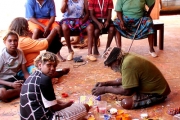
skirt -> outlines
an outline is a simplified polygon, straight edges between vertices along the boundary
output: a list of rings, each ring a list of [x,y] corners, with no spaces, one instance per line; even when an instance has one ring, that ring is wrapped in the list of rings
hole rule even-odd
[[[71,31],[80,31],[80,42],[83,43],[84,42],[83,39],[84,41],[83,33],[83,29],[85,29],[91,22],[91,20],[87,20],[85,23],[81,23],[81,18],[64,18],[66,19],[62,19],[59,24],[61,25],[64,24],[68,25],[68,27],[69,27]]]
[[[123,37],[130,39],[133,39],[133,37],[136,41],[137,40],[147,38],[149,34],[154,34],[153,26],[153,22],[151,18],[149,17],[144,17],[143,16],[142,21],[141,20],[141,18],[137,19],[133,18],[130,18],[126,16],[123,16],[124,23],[126,28],[126,30],[122,30],[120,27],[120,22],[122,22],[118,19],[115,19],[113,23],[114,23],[115,27],[120,33]],[[134,35],[136,32],[135,38],[134,37]],[[136,29],[137,30],[137,34],[136,31]],[[141,23],[139,22],[141,21]],[[138,25],[140,24],[140,26]],[[139,26],[139,28],[137,27]],[[137,29],[138,28],[138,31]]]

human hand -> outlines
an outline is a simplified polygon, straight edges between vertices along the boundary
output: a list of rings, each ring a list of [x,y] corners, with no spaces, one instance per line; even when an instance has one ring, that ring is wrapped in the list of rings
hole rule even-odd
[[[120,27],[122,30],[126,30],[126,28],[123,21],[120,22]]]
[[[50,31],[49,32],[49,27],[44,27],[44,32],[43,37],[47,37]]]
[[[104,86],[107,84],[104,82],[97,82],[95,86],[95,87],[99,87]]]
[[[104,26],[106,29],[109,25],[109,22],[106,20],[105,24],[104,22]]]
[[[92,95],[98,96],[105,93],[105,87],[103,86],[101,87],[96,87],[92,89]]]
[[[11,87],[16,88],[20,88],[21,87],[23,82],[25,81],[22,80],[18,80],[14,82],[11,84]]]
[[[98,23],[98,26],[101,31],[104,27],[105,26],[101,23]]]

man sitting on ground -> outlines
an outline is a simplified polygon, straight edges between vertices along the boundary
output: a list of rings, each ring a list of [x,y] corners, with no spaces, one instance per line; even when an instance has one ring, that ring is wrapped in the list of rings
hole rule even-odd
[[[154,104],[159,103],[164,101],[170,93],[171,91],[169,85],[160,71],[154,64],[142,57],[141,56],[130,53],[123,53],[120,48],[108,48],[106,52],[104,53],[103,57],[106,58],[104,62],[105,66],[112,67],[110,68],[116,72],[120,72],[122,76],[122,78],[120,78],[114,81],[100,82],[98,82],[94,88],[92,90],[92,94],[96,96],[106,93],[111,93],[119,95],[130,96],[132,96],[122,99],[121,104],[122,107],[126,109],[132,109],[144,107],[147,107]]]

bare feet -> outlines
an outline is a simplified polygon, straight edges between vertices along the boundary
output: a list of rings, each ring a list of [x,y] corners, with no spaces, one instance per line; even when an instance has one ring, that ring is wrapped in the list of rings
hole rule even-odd
[[[105,88],[107,87],[104,86],[100,86],[102,87],[94,87],[92,90],[92,95],[98,96],[102,94],[105,94]]]
[[[58,78],[69,73],[70,69],[71,68],[64,68],[62,69],[56,70],[55,75],[54,73],[53,78]]]

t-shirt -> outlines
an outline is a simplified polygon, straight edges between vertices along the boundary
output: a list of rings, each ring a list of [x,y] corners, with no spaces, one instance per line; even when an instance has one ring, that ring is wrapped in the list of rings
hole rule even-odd
[[[51,78],[43,74],[41,71],[37,70],[27,78],[21,89],[20,96],[20,114],[21,120],[42,120],[46,120],[51,119],[54,113],[48,108],[50,107],[57,104],[53,87],[51,80]]]
[[[80,18],[84,16],[84,0],[78,0],[77,2],[73,2],[73,0],[68,0],[67,5],[67,9],[65,13],[63,14],[63,18]]]
[[[55,9],[55,7],[54,0],[44,0],[42,5],[41,6],[37,0],[27,0],[25,7],[26,8],[25,11],[26,9],[25,14],[27,19],[28,17],[28,19],[33,17],[35,18],[44,19],[48,19],[53,16],[56,16]]]
[[[149,6],[148,7],[152,6],[155,2],[155,0],[117,0],[115,8],[115,11],[119,11],[123,13],[122,14],[125,16],[127,16],[131,18],[139,18],[143,16],[145,9],[145,5]]]
[[[40,53],[40,51],[45,50],[48,48],[48,41],[45,39],[39,40],[35,40],[29,37],[21,37],[20,35],[19,40],[18,46],[24,53],[25,57],[27,61],[26,66],[28,67],[34,64],[34,60]]]
[[[17,56],[15,57],[11,56],[7,51],[6,48],[3,48],[1,52],[0,53],[0,59],[1,57],[0,62],[0,79],[5,80],[10,79],[8,78],[12,78],[12,76],[15,76],[18,72],[19,71],[21,70],[21,65],[26,63],[26,60],[24,55],[22,51],[18,49],[17,49],[16,53],[17,51]]]
[[[128,88],[132,88],[137,87],[138,91],[141,93],[156,93],[160,95],[162,95],[168,87],[169,87],[167,82],[164,77],[160,71],[154,64],[142,57],[134,54],[129,54],[125,56],[121,69],[122,79],[122,84],[123,88],[127,89]]]
[[[88,4],[89,10],[93,10],[94,12],[94,16],[97,18],[107,18],[108,14],[108,10],[111,9],[113,9],[114,8],[113,3],[113,1],[111,0],[88,0],[89,2],[89,6]],[[102,15],[101,12],[101,8],[102,10]]]

